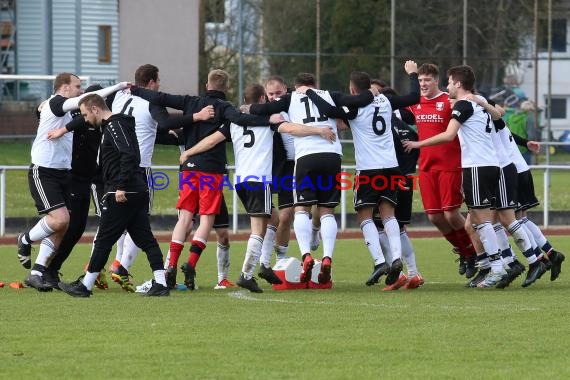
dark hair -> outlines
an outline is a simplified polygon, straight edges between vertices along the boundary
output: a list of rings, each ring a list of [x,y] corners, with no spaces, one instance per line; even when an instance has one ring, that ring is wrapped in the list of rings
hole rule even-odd
[[[259,84],[251,84],[246,87],[244,93],[244,99],[246,104],[255,104],[259,103],[259,99],[265,95],[265,91],[263,87]]]
[[[465,65],[456,66],[451,68],[447,71],[447,76],[452,78],[456,82],[460,82],[461,86],[464,90],[474,92],[475,76],[473,70],[470,66]]]
[[[140,87],[144,87],[148,85],[151,80],[158,81],[158,76],[159,68],[151,64],[146,64],[139,67],[135,72],[135,85]]]
[[[103,87],[99,84],[93,84],[86,88],[85,93],[94,92],[103,89]]]
[[[316,79],[314,75],[310,73],[298,73],[294,81],[294,85],[297,86],[315,86],[316,84]]]
[[[387,82],[383,80],[379,79],[371,79],[370,81],[371,85],[374,84],[378,86],[382,89],[388,87],[389,87]]]
[[[439,70],[437,65],[430,63],[423,63],[418,69],[418,75],[430,75],[434,77],[434,78],[438,78],[439,76]]]
[[[57,75],[54,81],[54,92],[57,92],[62,86],[66,84],[69,85],[71,82],[71,77],[75,77],[79,79],[80,78],[76,75],[71,73],[65,72]]]
[[[386,95],[390,95],[394,96],[398,95],[396,91],[393,88],[389,87],[384,87],[379,90],[379,93]]]
[[[371,84],[370,76],[366,72],[358,71],[353,71],[350,75],[350,81],[352,85],[356,87],[359,91],[362,91],[366,90],[370,88]]]
[[[109,110],[106,104],[104,99],[100,96],[96,94],[91,94],[84,96],[79,102],[79,106],[84,105],[88,108],[92,108],[90,107],[95,106],[103,110]]]

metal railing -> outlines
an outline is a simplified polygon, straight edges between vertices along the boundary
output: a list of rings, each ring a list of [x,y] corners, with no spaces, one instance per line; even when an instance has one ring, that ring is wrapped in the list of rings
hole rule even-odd
[[[530,165],[531,169],[544,169],[543,216],[543,225],[546,229],[549,225],[549,210],[550,176],[552,170],[570,170],[570,165]],[[25,171],[29,170],[29,166],[18,165],[20,166],[0,166],[0,236],[5,236],[6,206],[6,195],[7,191],[6,184],[6,175],[8,171]],[[341,190],[340,211],[340,230],[346,230],[347,222],[347,209],[346,194],[347,190],[343,187]],[[238,230],[238,199],[236,191],[232,191],[232,229],[235,234]],[[153,165],[152,170],[169,170],[178,171],[180,166],[160,165]],[[341,171],[355,170],[355,165],[342,165]],[[234,166],[227,167],[231,173],[235,170]],[[564,143],[557,143],[556,145],[564,145]],[[550,143],[545,143],[544,145],[550,144],[555,145]]]

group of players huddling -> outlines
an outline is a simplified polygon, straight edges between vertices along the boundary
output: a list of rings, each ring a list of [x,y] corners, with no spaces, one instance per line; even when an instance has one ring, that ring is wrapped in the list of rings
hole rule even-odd
[[[104,268],[113,246],[117,242],[117,255],[108,270],[112,279],[128,292],[136,291],[128,273],[140,249],[146,253],[154,278],[136,289],[150,296],[167,296],[176,286],[179,257],[197,219],[199,224],[191,239],[188,259],[181,267],[185,287],[194,291],[197,265],[213,227],[217,236],[218,279],[215,289],[238,287],[262,293],[254,275],[259,262],[259,276],[271,284],[281,284],[270,263],[273,250],[278,260],[287,258],[292,225],[302,260],[301,282],[311,281],[315,261],[311,253],[322,243],[323,254],[317,279],[320,284],[330,283],[337,226],[334,211],[340,200],[341,146],[337,131],[348,128],[352,132],[356,163],[354,205],[367,248],[373,260],[373,270],[364,284],[372,286],[385,276],[383,290],[416,289],[425,283],[417,268],[414,249],[405,229],[411,217],[413,177],[419,154],[419,186],[426,214],[459,256],[459,273],[469,279],[468,288],[505,288],[526,270],[523,287],[531,285],[549,269],[552,282],[559,276],[565,255],[555,250],[525,212],[537,205],[531,173],[516,144],[538,151],[539,144],[513,135],[501,118],[505,110],[475,92],[475,76],[470,66],[457,66],[447,70],[448,93],[439,90],[439,71],[436,65],[405,61],[404,69],[409,76],[409,93],[402,95],[361,71],[350,73],[348,94],[317,89],[314,75],[300,72],[289,91],[281,76],[270,77],[264,85],[252,84],[245,89],[245,104],[238,109],[226,100],[230,76],[223,70],[210,71],[204,96],[170,95],[159,91],[159,68],[149,64],[137,68],[134,85],[124,82],[105,88],[93,86],[84,93],[77,75],[60,73],[54,83],[54,94],[38,107],[39,128],[32,147],[28,184],[41,219],[32,229],[18,235],[18,257],[22,265],[31,270],[24,283],[40,291],[59,289],[76,297],[90,297],[93,287],[108,288]],[[153,196],[151,162],[155,143],[179,145],[182,184],[176,206],[179,213],[165,261],[150,227],[149,216]],[[238,182],[233,185],[252,223],[241,272],[235,284],[229,280],[229,218],[222,190],[227,180],[226,142],[232,141]],[[61,282],[59,271],[85,230],[91,196],[100,219],[86,273],[72,283]],[[266,178],[295,178],[293,187],[271,186]],[[510,247],[507,230],[528,263],[528,271]],[[31,245],[40,241],[39,252],[32,268]],[[165,107],[181,110],[183,115],[170,116]],[[394,186],[375,186],[378,177]],[[464,201],[469,211],[466,218],[459,211]],[[278,209],[272,205],[272,191],[277,193]]]

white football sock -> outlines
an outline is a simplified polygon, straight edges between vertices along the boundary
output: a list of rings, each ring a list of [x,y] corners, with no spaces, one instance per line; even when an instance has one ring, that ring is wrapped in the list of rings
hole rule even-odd
[[[230,257],[229,246],[222,245],[218,243],[216,253],[217,261],[218,279],[218,283],[225,279],[227,279],[230,266]]]
[[[86,288],[90,291],[93,289],[94,284],[96,280],[99,275],[99,272],[93,272],[95,273],[90,272],[86,272],[82,282]]]
[[[378,231],[372,219],[365,219],[360,225],[363,235],[365,243],[369,251],[374,262],[374,266],[381,264],[385,262],[381,246],[380,245],[380,239]]]
[[[277,228],[272,225],[267,225],[266,233],[264,238],[263,245],[261,250],[261,254],[260,263],[267,267],[271,267],[271,257],[273,249],[274,241]]]
[[[153,272],[154,277],[155,281],[156,282],[166,287],[167,286],[166,281],[165,274],[165,270],[163,269],[161,270],[157,270]]]
[[[392,261],[389,263],[393,263],[397,259],[401,258],[401,252],[402,252],[399,226],[397,221],[393,216],[382,221],[384,226],[384,230],[388,238],[390,247],[390,254]]]
[[[401,245],[402,249],[402,257],[407,268],[408,277],[414,277],[417,273],[417,268],[416,264],[415,253],[410,239],[406,231],[402,231],[400,234]]]
[[[242,272],[247,280],[253,278],[253,273],[259,260],[261,254],[261,250],[263,243],[263,238],[259,236],[255,235],[250,235],[247,246],[246,254],[242,268]]]
[[[301,255],[311,252],[310,247],[312,224],[309,218],[309,213],[304,211],[299,211],[295,213],[294,222],[293,224],[296,237],[299,247]]]
[[[24,243],[30,244],[33,242],[41,240],[48,237],[54,233],[53,229],[50,228],[46,221],[47,217],[45,216],[36,223],[36,225],[27,233],[31,241],[24,241]]]
[[[337,234],[337,223],[334,215],[330,214],[326,214],[320,218],[321,224],[321,233],[323,249],[323,258],[328,257],[332,259],[336,240]]]
[[[55,250],[55,246],[52,241],[48,238],[44,238],[41,242],[38,255],[34,264],[38,264],[47,267],[53,256]]]
[[[127,234],[127,231],[124,231],[117,241],[116,246],[117,244],[117,249],[115,259],[116,260],[120,262],[123,254],[124,242],[125,239]]]
[[[131,235],[127,233],[126,237],[124,239],[123,248],[123,252],[122,257],[120,261],[122,266],[127,270],[131,268],[140,251],[139,246],[138,248],[130,236]]]

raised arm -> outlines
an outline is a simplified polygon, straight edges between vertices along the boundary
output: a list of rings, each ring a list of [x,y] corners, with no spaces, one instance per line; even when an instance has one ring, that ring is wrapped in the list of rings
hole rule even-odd
[[[170,115],[166,109],[162,106],[157,105],[150,103],[150,112],[152,117],[158,124],[158,129],[164,129],[171,130],[191,125],[195,122],[200,121],[204,121],[214,117],[214,110],[213,106],[206,106],[199,112],[189,115]]]
[[[79,101],[84,97],[90,94],[96,94],[104,98],[118,91],[129,87],[129,82],[121,82],[111,86],[93,92],[85,93],[77,97],[69,98],[63,103],[62,108],[63,113],[65,113],[79,108]]]
[[[249,106],[245,106],[241,111],[250,113],[254,115],[269,115],[288,111],[290,103],[290,96],[291,95],[287,94],[275,101],[262,104],[252,104],[248,107]]]
[[[184,110],[187,103],[192,101],[198,98],[198,97],[187,95],[174,95],[162,92],[155,91],[135,86],[131,87],[131,94],[138,96],[152,103],[166,107],[168,107],[179,110]]]

